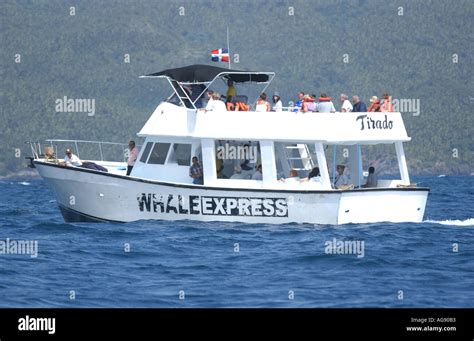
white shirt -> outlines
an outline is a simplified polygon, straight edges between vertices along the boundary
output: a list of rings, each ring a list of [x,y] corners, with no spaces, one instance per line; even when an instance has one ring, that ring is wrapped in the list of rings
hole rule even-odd
[[[214,101],[211,97],[210,100],[209,98],[205,108],[206,111],[210,111],[213,110],[213,103]]]
[[[286,183],[300,183],[300,178],[298,176],[294,177],[287,178],[283,181]]]
[[[251,179],[252,175],[247,172],[244,172],[244,171],[240,173],[236,173],[231,176],[230,179]]]
[[[344,100],[344,101],[341,108],[341,113],[343,108],[347,112],[352,112],[353,108],[353,107],[349,100]]]
[[[262,173],[258,171],[257,171],[253,174],[252,179],[255,180],[262,180]]]
[[[74,166],[78,167],[82,166],[82,162],[80,160],[75,154],[71,154],[71,158],[70,156],[69,158],[67,154],[64,158],[64,160],[67,166]]]
[[[277,112],[281,112],[282,110],[282,104],[281,100],[278,100],[277,103],[276,102],[273,108],[274,111]]]
[[[255,106],[255,111],[258,112],[266,112],[268,108],[267,106],[267,102],[263,102],[265,103],[257,103],[256,108]]]
[[[347,176],[345,174],[341,175],[338,174],[336,177],[335,184],[335,188],[340,188],[338,187],[344,186],[349,184],[349,180]]]
[[[211,100],[213,101],[209,101],[206,107],[206,110],[209,111],[228,111],[224,102],[220,100]]]
[[[315,107],[318,112],[323,113],[331,113],[336,111],[332,101],[323,101],[325,102],[321,102],[317,103]]]
[[[309,181],[313,187],[318,188],[322,188],[322,181],[320,176],[315,176],[317,177],[312,177]]]

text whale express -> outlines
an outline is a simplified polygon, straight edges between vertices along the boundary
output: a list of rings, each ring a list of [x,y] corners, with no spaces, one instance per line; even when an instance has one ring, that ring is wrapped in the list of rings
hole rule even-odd
[[[245,197],[230,197],[208,196],[201,196],[191,195],[187,197],[180,195],[164,195],[153,193],[142,193],[137,195],[138,207],[141,212],[168,213],[187,215],[206,215],[229,216],[245,216],[268,217],[288,217],[288,205],[286,198],[267,198]]]

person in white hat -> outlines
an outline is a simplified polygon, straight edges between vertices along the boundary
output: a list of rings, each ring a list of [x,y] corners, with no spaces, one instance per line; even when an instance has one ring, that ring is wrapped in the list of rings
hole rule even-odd
[[[282,110],[282,102],[278,92],[275,92],[273,96],[273,101],[274,105],[273,107],[273,111],[277,112],[281,112]]]
[[[338,189],[339,188],[349,185],[349,180],[347,176],[347,175],[344,174],[345,166],[340,164],[336,166],[336,169],[337,173],[334,184],[334,188]]]
[[[65,152],[64,163],[64,165],[69,166],[73,166],[78,167],[82,166],[82,163],[80,159],[74,154],[73,155],[72,149],[68,148],[67,148]]]

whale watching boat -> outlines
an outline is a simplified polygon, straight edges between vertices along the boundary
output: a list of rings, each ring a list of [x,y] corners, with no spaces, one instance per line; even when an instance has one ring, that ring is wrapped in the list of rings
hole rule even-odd
[[[224,221],[279,224],[290,223],[333,224],[381,222],[422,222],[429,190],[410,183],[403,143],[409,140],[400,112],[351,112],[335,113],[299,112],[290,108],[275,112],[255,110],[255,102],[248,101],[248,96],[240,95],[235,97],[250,110],[243,111],[227,110],[226,106],[213,110],[201,110],[208,89],[225,85],[230,80],[239,85],[239,94],[246,85],[267,88],[275,75],[271,72],[240,71],[204,65],[192,65],[168,70],[140,77],[167,80],[173,91],[173,95],[159,104],[137,135],[144,140],[131,173],[127,176],[125,158],[117,161],[104,159],[104,149],[115,146],[120,149],[123,157],[124,145],[105,142],[65,140],[48,140],[48,148],[53,148],[54,154],[45,155],[39,142],[30,142],[32,153],[32,164],[54,192],[61,212],[66,222],[128,222],[140,220],[171,220]],[[378,180],[375,185],[367,188],[362,167],[361,146],[376,144],[394,145],[400,174],[399,178],[390,180]],[[57,157],[61,143],[73,148],[74,153],[83,160],[84,146],[79,155],[79,145],[95,145],[93,149],[101,155],[91,161],[107,169],[105,171],[64,165]],[[351,172],[346,185],[335,187],[336,148],[347,150],[346,170]],[[194,155],[198,158],[202,172],[201,184],[195,184],[189,173]],[[318,181],[301,181],[315,167],[319,168]],[[257,165],[261,168],[260,176],[253,176]],[[286,178],[291,171],[301,177]]]

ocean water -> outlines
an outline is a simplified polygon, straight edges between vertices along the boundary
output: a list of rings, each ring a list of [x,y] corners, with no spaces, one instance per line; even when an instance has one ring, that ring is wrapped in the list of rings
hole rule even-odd
[[[82,223],[70,224],[64,223],[51,191],[42,180],[0,181],[0,241],[13,240],[38,241],[38,257],[22,254],[0,254],[0,307],[474,307],[474,177],[446,177],[415,177],[419,184],[431,188],[424,223],[387,223],[329,226],[288,224],[278,225],[219,223],[145,221],[123,224],[102,223],[96,224]],[[326,254],[326,242],[357,240],[364,243],[364,254]]]

